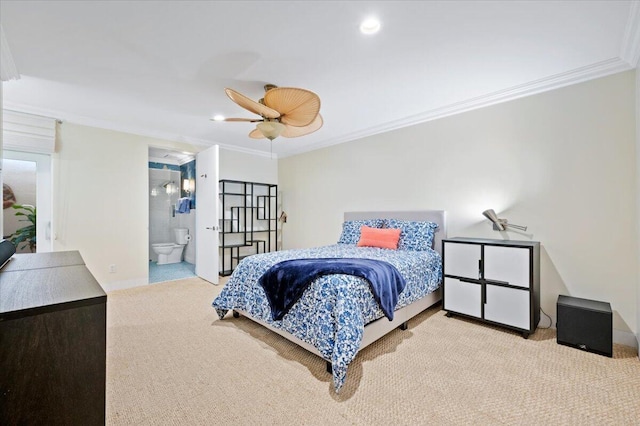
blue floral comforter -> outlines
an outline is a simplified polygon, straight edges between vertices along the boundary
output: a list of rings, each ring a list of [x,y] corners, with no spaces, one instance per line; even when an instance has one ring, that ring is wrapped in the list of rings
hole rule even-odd
[[[407,284],[396,305],[396,310],[405,306],[436,290],[442,281],[442,263],[440,255],[433,250],[421,251],[390,250],[370,247],[358,247],[352,244],[337,244],[328,246],[306,249],[280,251],[249,256],[241,261],[220,294],[212,303],[221,320],[230,309],[246,311],[250,316],[265,322],[276,328],[284,330],[318,349],[319,353],[332,364],[334,386],[337,393],[344,384],[348,366],[357,353],[367,323],[385,316],[371,292],[369,284],[364,278],[340,274],[324,276],[315,280],[306,290],[302,297],[280,321],[272,320],[271,309],[263,289],[258,283],[260,276],[275,264],[285,260],[307,258],[365,258],[383,260],[395,266],[405,279]]]

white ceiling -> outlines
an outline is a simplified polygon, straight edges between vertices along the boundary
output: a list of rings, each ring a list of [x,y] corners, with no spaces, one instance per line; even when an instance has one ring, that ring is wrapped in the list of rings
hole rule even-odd
[[[640,53],[640,7],[637,1],[350,1],[332,2],[290,1],[156,1],[1,1],[0,5],[1,25],[21,79],[3,83],[4,107],[94,126],[205,145],[218,144],[254,152],[270,153],[270,142],[247,137],[254,125],[247,123],[222,123],[209,121],[214,114],[239,117],[254,117],[227,98],[222,89],[229,86],[256,100],[262,97],[264,83],[310,89],[320,95],[325,126],[316,133],[296,139],[277,138],[273,143],[273,152],[282,157],[577,82],[636,67]],[[359,22],[374,14],[383,24],[379,34],[366,36],[358,31]]]

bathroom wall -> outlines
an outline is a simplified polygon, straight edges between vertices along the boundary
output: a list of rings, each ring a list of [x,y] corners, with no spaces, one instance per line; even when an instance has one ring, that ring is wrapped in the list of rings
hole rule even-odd
[[[195,208],[196,193],[195,184],[195,160],[182,164],[165,159],[165,162],[155,161],[149,161],[150,181],[149,191],[150,203],[150,227],[149,256],[150,260],[157,261],[157,256],[151,248],[151,244],[163,242],[174,242],[173,228],[179,227],[188,229],[192,238],[185,248],[182,258],[187,262],[195,264],[195,256],[196,237],[195,226],[195,210],[185,213],[176,212],[172,214],[171,206],[175,206],[179,198],[186,197],[191,198],[191,209]],[[160,184],[170,180],[174,181],[176,185],[175,190],[168,199],[164,193],[154,197],[152,193],[154,189],[159,190],[157,181],[152,183],[154,173],[159,176],[157,180]],[[189,191],[185,191],[184,182],[185,178],[190,181]],[[164,203],[172,203],[168,208]],[[166,193],[165,187],[160,189]],[[166,216],[168,211],[170,217]]]
[[[191,161],[180,165],[181,181],[181,197],[187,197],[191,199],[190,204],[190,208],[193,209],[196,207],[196,177],[195,173],[196,165],[196,160]],[[188,182],[188,187],[184,187],[185,180],[189,181]]]
[[[172,229],[179,226],[179,220],[175,211],[175,207],[180,197],[180,172],[178,166],[154,163],[150,163],[149,174],[149,254],[150,260],[157,261],[157,254],[152,250],[151,245],[157,243],[166,243],[175,242],[175,237]]]
[[[182,214],[176,214],[177,223],[177,227],[185,228],[189,229],[189,233],[191,236],[191,241],[187,245],[184,250],[183,255],[184,261],[189,262],[187,263],[195,264],[195,251],[197,236],[195,224],[195,218],[196,210],[191,210],[190,213]]]
[[[188,228],[192,238],[185,248],[184,253],[184,260],[189,263],[195,264],[196,260],[195,255],[196,239],[197,239],[195,223],[195,218],[196,198],[197,194],[195,169],[196,167],[196,159],[180,165],[181,179],[183,183],[181,194],[182,197],[188,197],[191,199],[190,204],[191,211],[188,213],[177,214],[178,222],[178,226],[181,227]],[[185,179],[189,181],[189,185],[188,192],[184,187],[184,181]]]

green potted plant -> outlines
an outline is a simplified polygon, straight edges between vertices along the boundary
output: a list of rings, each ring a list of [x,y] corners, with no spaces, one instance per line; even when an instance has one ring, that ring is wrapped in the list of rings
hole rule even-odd
[[[8,239],[18,248],[19,244],[27,245],[32,253],[36,251],[36,210],[35,206],[24,204],[25,205],[15,204],[11,207],[18,212],[15,213],[16,216],[24,216],[24,218],[18,220],[22,222],[28,222],[31,224],[18,229]]]

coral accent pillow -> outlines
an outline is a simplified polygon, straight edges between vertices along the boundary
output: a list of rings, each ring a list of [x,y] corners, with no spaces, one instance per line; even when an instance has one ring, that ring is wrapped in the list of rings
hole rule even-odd
[[[361,234],[357,246],[361,247],[365,246],[370,247],[376,247],[396,250],[398,246],[401,230],[388,228],[381,229],[377,228],[373,228],[366,226],[362,226],[360,232]]]

